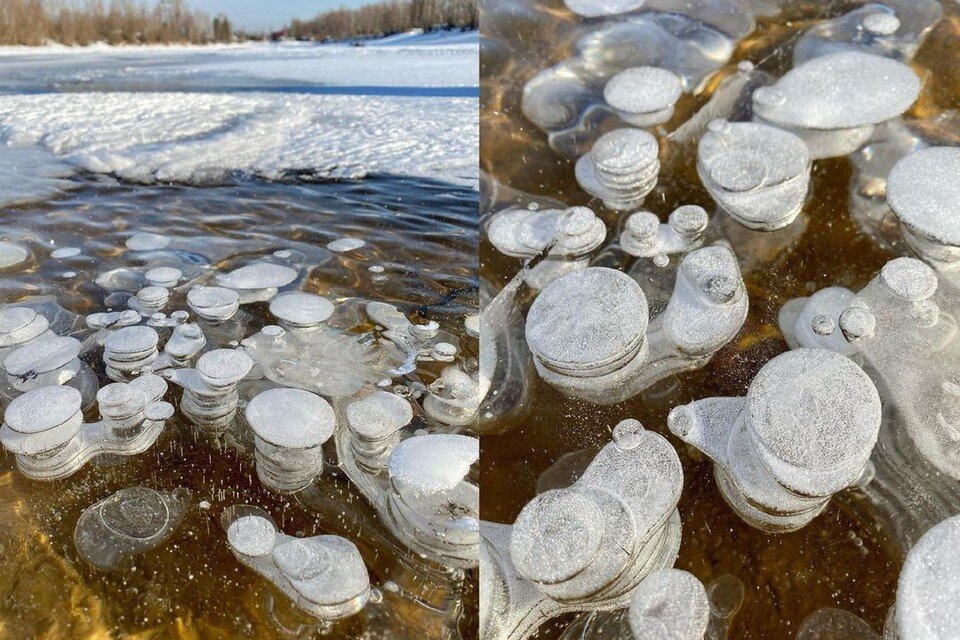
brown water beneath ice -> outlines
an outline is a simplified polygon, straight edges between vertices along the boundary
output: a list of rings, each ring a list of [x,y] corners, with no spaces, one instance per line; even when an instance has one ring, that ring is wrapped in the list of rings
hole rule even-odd
[[[29,480],[16,471],[13,456],[0,452],[0,638],[5,640],[206,639],[275,639],[304,638],[409,640],[476,638],[476,572],[445,571],[414,556],[395,540],[346,477],[329,467],[322,478],[297,497],[283,497],[264,488],[256,477],[252,454],[196,434],[178,413],[149,452],[115,463],[91,464],[68,479],[46,483]],[[301,252],[312,269],[300,288],[330,297],[340,308],[337,316],[349,324],[367,299],[391,302],[415,318],[429,317],[462,338],[463,316],[477,312],[477,192],[444,184],[382,176],[361,181],[320,184],[268,184],[241,180],[229,187],[129,186],[105,178],[76,177],[76,189],[45,202],[0,210],[0,235],[31,250],[28,263],[0,272],[0,303],[14,302],[28,295],[55,295],[62,306],[78,314],[103,310],[104,291],[92,283],[98,274],[118,266],[134,266],[122,252],[124,239],[135,230],[163,233],[184,247],[182,258],[228,268],[283,248]],[[282,530],[290,535],[340,534],[356,542],[369,568],[378,599],[354,617],[322,627],[292,607],[278,590],[233,558],[220,525],[221,511],[235,504],[251,504],[267,509]],[[183,523],[163,545],[137,556],[115,572],[99,572],[80,559],[73,544],[74,525],[84,508],[120,489],[138,484],[162,490],[189,488],[194,499]],[[343,235],[363,238],[365,247],[335,255],[323,247]],[[264,304],[244,307],[250,314],[246,336],[270,321]],[[49,258],[51,245],[83,248],[82,256],[59,261]],[[181,390],[172,387],[166,399],[176,404]],[[383,274],[368,271],[372,265],[382,265]]]
[[[784,535],[769,535],[745,525],[724,502],[713,479],[712,463],[668,432],[665,417],[672,406],[708,396],[743,395],[760,366],[788,348],[777,326],[777,313],[784,302],[833,284],[859,290],[899,248],[881,249],[849,216],[848,191],[853,168],[845,158],[815,162],[803,233],[787,246],[758,255],[748,236],[732,239],[736,253],[754,262],[744,275],[750,297],[750,314],[740,334],[701,370],[676,376],[644,394],[612,407],[598,407],[567,398],[535,378],[526,417],[505,434],[481,438],[481,516],[487,520],[510,523],[536,492],[542,474],[566,454],[583,450],[594,452],[610,440],[612,427],[623,418],[634,418],[667,437],[678,450],[684,467],[684,487],[679,507],[683,523],[683,539],[677,566],[690,571],[705,583],[730,573],[745,584],[744,606],[733,619],[729,637],[741,640],[792,640],[803,620],[819,608],[830,607],[853,612],[879,633],[895,597],[896,581],[904,557],[868,502],[855,490],[835,497],[825,512],[802,530]],[[572,161],[560,158],[548,148],[545,135],[524,119],[519,108],[521,87],[538,71],[570,56],[576,19],[556,0],[518,7],[509,28],[510,55],[489,56],[482,68],[481,165],[490,176],[521,191],[600,209],[575,183]],[[960,5],[947,2],[947,16],[931,34],[912,64],[924,80],[923,95],[908,117],[928,118],[960,106],[960,46]],[[683,96],[673,119],[660,131],[662,167],[659,184],[644,204],[665,219],[672,209],[683,204],[699,204],[712,213],[715,207],[695,174],[696,143],[686,146],[669,143],[662,134],[678,126],[707,101],[716,79],[701,96]],[[842,13],[848,6],[834,2],[828,13],[819,5],[798,5],[776,19],[762,20],[754,33],[738,45],[733,58],[720,75],[734,73],[739,60],[764,61],[761,68],[778,76],[790,67],[790,39],[816,19]],[[481,237],[481,276],[501,287],[516,273],[521,263],[500,255]],[[572,480],[592,454],[586,453],[551,470],[552,483]],[[568,616],[548,624],[537,637],[545,640],[557,638],[573,618]],[[603,213],[609,228],[618,229],[617,216]]]

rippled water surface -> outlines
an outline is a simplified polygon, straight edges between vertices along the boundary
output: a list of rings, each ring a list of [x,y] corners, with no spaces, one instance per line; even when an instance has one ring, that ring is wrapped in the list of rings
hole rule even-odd
[[[622,404],[598,408],[563,396],[534,375],[529,399],[510,425],[487,425],[488,431],[509,428],[505,434],[482,437],[482,517],[509,524],[538,491],[571,483],[610,436],[614,424],[631,417],[668,438],[677,449],[684,467],[684,488],[679,507],[683,522],[683,539],[677,566],[693,573],[705,583],[730,573],[745,583],[746,598],[730,629],[730,637],[742,640],[785,640],[794,638],[803,620],[817,609],[830,606],[857,614],[879,632],[893,600],[904,552],[863,495],[855,491],[838,495],[811,525],[788,535],[768,535],[747,525],[726,505],[715,484],[711,462],[675,437],[665,427],[669,408],[708,396],[742,396],[756,373],[769,359],[788,348],[777,326],[777,314],[784,301],[834,284],[859,290],[889,258],[905,253],[902,246],[882,247],[861,231],[848,212],[852,167],[846,157],[816,162],[800,235],[776,244],[749,234],[731,236],[750,296],[750,314],[740,334],[699,371],[679,375]],[[569,204],[602,208],[576,185],[572,162],[549,149],[546,138],[519,110],[522,87],[534,74],[569,57],[577,38],[590,28],[567,11],[559,1],[535,3],[488,2],[485,25],[492,37],[484,52],[482,71],[481,168],[502,185]],[[960,98],[957,76],[960,6],[946,2],[947,16],[933,31],[911,65],[925,79],[921,98],[907,117],[932,140],[956,145],[956,129],[940,126],[956,116]],[[706,102],[717,83],[713,80],[699,95],[682,97],[672,120],[659,130],[662,166],[659,183],[644,205],[664,219],[677,205],[697,203],[713,213],[715,206],[695,173],[696,146],[667,141],[665,134],[689,118]],[[824,17],[840,14],[857,3],[797,3],[782,16],[761,19],[755,32],[739,43],[720,77],[734,72],[740,60],[759,62],[761,69],[779,75],[791,67],[790,45],[799,32]],[[481,251],[481,277],[500,288],[518,271],[521,263],[497,253],[484,239]],[[541,630],[537,638],[558,638],[574,618],[566,615]],[[607,211],[602,214],[609,229],[618,230],[623,221]],[[534,294],[529,291],[522,302],[525,312]]]
[[[0,638],[309,638],[376,638],[475,637],[473,574],[446,571],[410,555],[383,526],[361,495],[331,466],[313,486],[291,498],[266,491],[255,475],[252,452],[195,433],[178,413],[148,453],[122,460],[94,462],[66,480],[45,483],[28,480],[15,470],[13,455],[3,454],[0,469]],[[366,331],[360,310],[367,300],[395,303],[412,318],[431,318],[456,335],[463,336],[463,316],[476,312],[476,191],[447,184],[389,176],[314,184],[237,181],[225,186],[138,186],[81,174],[70,179],[72,189],[46,201],[2,209],[2,237],[30,250],[28,262],[0,273],[0,301],[7,303],[34,296],[53,296],[70,312],[84,314],[107,309],[108,293],[93,281],[107,270],[163,260],[223,270],[284,250],[304,264],[306,276],[292,287],[321,294],[336,302],[335,325]],[[289,535],[341,534],[356,542],[369,566],[377,601],[352,618],[321,628],[293,608],[269,583],[237,562],[227,547],[219,516],[224,509],[240,502],[264,507]],[[193,501],[184,522],[165,543],[114,572],[98,572],[82,561],[74,548],[73,528],[84,508],[120,489],[138,484],[164,490],[182,487],[191,490]],[[123,253],[124,239],[143,230],[170,236],[170,249],[158,253]],[[244,307],[238,339],[271,322],[264,303]],[[343,237],[362,239],[363,248],[335,254],[324,245]],[[78,247],[81,255],[59,260],[50,257],[53,248]],[[170,308],[182,308],[183,286]],[[420,372],[424,382],[430,383],[430,370]],[[104,385],[102,366],[92,362]],[[166,399],[180,398],[172,388]]]

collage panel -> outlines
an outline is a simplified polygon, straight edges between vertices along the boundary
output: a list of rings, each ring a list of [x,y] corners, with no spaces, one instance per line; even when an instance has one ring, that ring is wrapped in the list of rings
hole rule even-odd
[[[481,24],[481,366],[486,389],[481,411],[481,637],[486,640],[823,639],[943,639],[960,637],[957,367],[957,259],[960,186],[960,6],[956,2],[736,0],[484,0]]]
[[[227,640],[477,638],[477,441],[468,428],[478,346],[478,8],[472,0],[355,2],[188,0],[0,1],[0,409],[0,637],[4,640],[208,639]]]

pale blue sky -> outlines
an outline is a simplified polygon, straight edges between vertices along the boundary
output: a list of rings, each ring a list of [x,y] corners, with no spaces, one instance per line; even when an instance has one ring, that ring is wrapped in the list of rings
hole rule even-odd
[[[291,18],[311,18],[320,12],[345,6],[352,7],[370,3],[375,0],[187,0],[190,6],[213,15],[222,12],[231,18],[236,27],[252,30],[277,29],[288,23]]]

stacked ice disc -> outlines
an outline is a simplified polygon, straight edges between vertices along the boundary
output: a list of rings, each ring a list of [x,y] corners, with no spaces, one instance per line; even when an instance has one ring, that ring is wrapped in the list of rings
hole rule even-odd
[[[646,430],[636,420],[626,420],[614,429],[614,442],[604,447],[578,481],[568,488],[543,492],[524,507],[514,524],[510,539],[510,558],[520,575],[534,583],[539,590],[560,603],[602,606],[615,603],[619,606],[650,572],[672,565],[678,552],[680,536],[677,506],[683,482],[682,469],[675,451],[663,437]]]
[[[245,408],[245,418],[255,435],[255,452],[257,475],[265,485],[279,491],[296,491],[308,485],[323,470],[323,455],[322,446],[331,436],[335,430],[336,420],[333,409],[323,398],[304,390],[287,388],[266,390],[254,397]]]
[[[358,465],[372,471],[378,471],[386,467],[389,455],[400,440],[400,431],[413,420],[413,409],[409,402],[393,393],[378,390],[350,402],[345,409],[346,422],[351,434],[351,443]]]
[[[235,518],[227,527],[227,540],[231,549],[239,560],[272,582],[299,607],[313,615],[326,620],[334,620],[352,615],[362,609],[370,598],[370,586],[368,572],[357,547],[343,537],[327,535],[297,538],[278,532],[273,522],[265,514],[252,513]]]
[[[206,344],[206,338],[198,324],[190,324],[176,325],[171,336],[164,346],[164,352],[172,358],[175,364],[184,365],[201,351]]]
[[[294,282],[298,276],[297,270],[286,266],[267,262],[255,262],[224,274],[218,274],[215,279],[218,285],[235,291],[239,294],[241,303],[271,300],[277,293],[278,289]]]
[[[579,257],[590,253],[602,243],[606,235],[606,226],[588,207],[572,207],[566,210],[552,209],[531,211],[523,209],[512,208],[499,212],[492,217],[488,229],[488,238],[500,252],[512,257],[532,258],[553,244],[552,254],[567,257]]]
[[[469,373],[458,365],[452,365],[444,368],[439,378],[430,385],[429,393],[423,402],[425,414],[444,425],[453,426],[463,426],[475,423],[477,419],[477,413],[481,400],[478,378],[478,372]]]
[[[766,231],[776,230],[790,224],[800,212],[808,191],[811,168],[811,160],[808,148],[799,137],[781,129],[757,123],[732,123],[721,119],[710,123],[708,132],[701,138],[698,148],[697,169],[702,182],[718,205],[740,223],[750,228]]]
[[[106,366],[107,375],[112,379],[118,381],[127,381],[149,367],[158,355],[158,348],[159,336],[154,328],[147,326],[131,326],[119,329],[108,334],[104,342],[104,352],[103,359]]]
[[[80,341],[70,337],[48,336],[27,343],[8,353],[2,364],[10,385],[19,392],[23,392],[49,385],[63,385],[79,375],[83,365],[78,356],[81,348]]]
[[[134,234],[126,240],[125,244],[128,249],[136,251],[155,251],[165,249],[170,243],[170,238],[162,235],[146,232],[139,232]]]
[[[152,286],[171,288],[175,287],[183,275],[181,270],[173,267],[156,267],[148,270],[144,275],[148,283]]]
[[[293,292],[281,295],[275,298],[270,302],[269,311],[285,329],[295,331],[310,331],[318,328],[334,313],[334,305],[324,297],[314,294],[299,292]]]
[[[479,487],[468,480],[471,468],[479,459],[479,439],[457,434],[429,434],[411,437],[403,441],[393,449],[388,462],[388,471],[392,489],[388,502],[389,516],[405,541],[418,551],[446,559],[445,563],[463,567],[477,566],[479,550]]]
[[[659,148],[656,138],[643,130],[633,129],[618,129],[605,134],[598,139],[591,150],[577,161],[575,168],[576,179],[581,187],[590,194],[601,199],[608,208],[615,210],[632,210],[640,207],[645,197],[656,185],[660,167],[658,156]]]
[[[534,363],[540,376],[565,394],[593,401],[601,401],[607,394],[624,386],[640,372],[647,352],[646,337],[649,312],[645,295],[639,285],[624,272],[602,267],[591,267],[559,278],[542,291],[531,306],[526,323],[526,341],[534,357]]]
[[[102,431],[105,438],[119,440],[135,436],[142,426],[144,420],[162,421],[170,417],[167,413],[169,405],[162,407],[151,406],[161,401],[167,390],[167,383],[158,376],[149,374],[139,376],[129,383],[115,383],[104,386],[97,392],[97,402],[100,413],[108,428]]]
[[[648,127],[666,122],[673,116],[675,104],[683,92],[682,79],[675,73],[667,69],[649,66],[642,66],[626,69],[614,75],[605,85],[603,95],[607,105],[617,113],[622,120],[637,127]]]
[[[752,98],[755,120],[781,128],[796,134],[807,144],[813,159],[841,156],[853,152],[869,139],[876,125],[897,117],[909,109],[919,95],[920,80],[910,67],[891,59],[860,52],[843,52],[815,58],[791,70],[771,86],[761,87],[754,92]]]
[[[887,179],[887,199],[888,203],[903,225],[906,240],[917,253],[938,268],[954,267],[960,263],[960,182],[957,178],[960,173],[960,147],[933,147],[914,152],[897,162]]]
[[[950,640],[957,637],[957,632],[960,627],[960,525],[960,516],[954,516],[939,523],[927,531],[909,552],[903,566],[898,583],[894,620],[894,633],[897,640]]]
[[[142,315],[148,317],[154,314],[161,312],[168,302],[170,293],[167,288],[159,286],[148,286],[140,289],[135,296],[129,300],[128,306]]]
[[[20,246],[11,242],[4,241],[0,241],[0,269],[7,269],[18,265],[26,261],[30,254],[27,250]]]
[[[780,355],[767,363],[756,376],[745,399],[715,397],[672,409],[668,420],[669,430],[715,459],[715,477],[726,500],[749,524],[770,532],[793,531],[806,525],[824,509],[833,494],[854,484],[862,476],[878,436],[881,419],[881,403],[875,385],[860,367],[842,355],[822,349],[798,349]]]
[[[218,323],[227,321],[237,313],[240,305],[240,296],[236,290],[221,287],[195,286],[187,294],[187,305],[202,319],[211,323]]]
[[[180,408],[195,425],[210,431],[219,431],[226,428],[234,419],[239,398],[236,387],[249,372],[253,365],[252,359],[243,352],[233,349],[217,349],[204,354],[197,360],[195,375],[185,387]]]
[[[0,428],[0,440],[5,448],[18,456],[40,464],[45,459],[69,457],[68,448],[79,449],[78,437],[83,421],[81,410],[82,395],[75,388],[60,386],[45,386],[26,393],[14,399],[6,409],[3,424]]]
[[[685,571],[674,569],[664,569],[650,574],[632,594],[629,612],[629,623],[635,639],[640,640],[659,638],[667,640],[704,640],[710,621],[711,607],[705,587],[696,577]]]
[[[48,331],[49,323],[45,316],[39,314],[33,309],[25,307],[8,306],[0,310],[0,363],[10,352],[23,345],[44,335]]]
[[[658,216],[650,211],[640,211],[629,216],[626,221],[619,240],[621,248],[628,254],[638,257],[652,257],[690,251],[701,245],[709,222],[709,216],[703,208],[695,205],[683,205],[674,210],[669,216],[668,223],[661,224]]]
[[[78,520],[74,532],[74,541],[78,552],[83,559],[101,569],[110,570],[118,568],[125,560],[160,545],[170,537],[180,524],[190,504],[190,492],[184,488],[171,492],[160,492],[146,487],[136,486],[120,490],[85,509]]]

